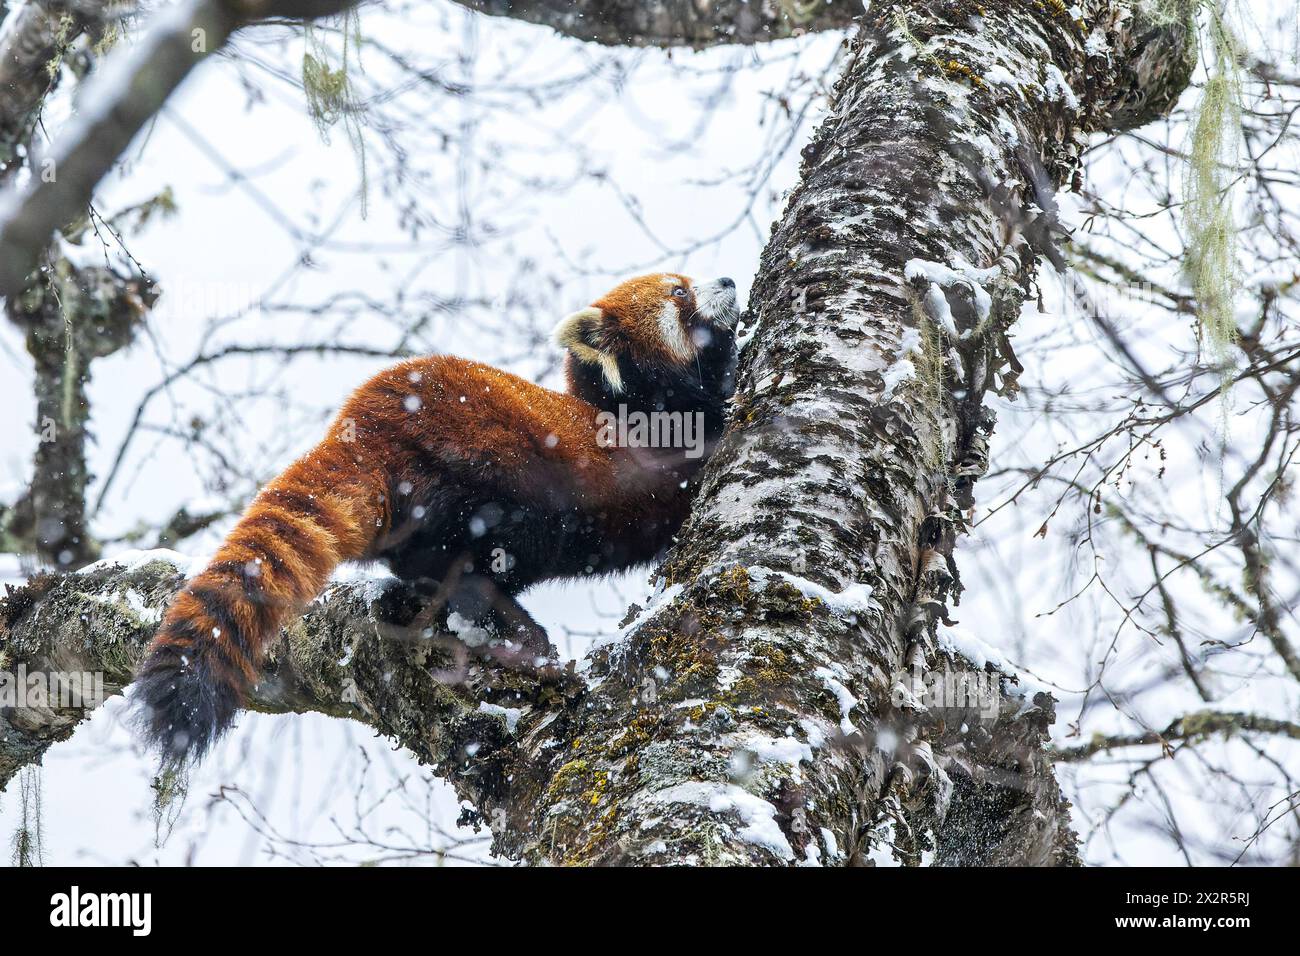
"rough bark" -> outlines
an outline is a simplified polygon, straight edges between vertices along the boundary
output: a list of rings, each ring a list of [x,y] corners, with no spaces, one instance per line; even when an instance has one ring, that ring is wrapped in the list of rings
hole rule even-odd
[[[1013,391],[1017,366],[1007,337],[1041,256],[1056,259],[1052,191],[1074,177],[1082,134],[1131,126],[1170,107],[1188,78],[1193,35],[1182,20],[1154,22],[1126,2],[1091,0],[1077,22],[1062,3],[957,2],[872,4],[824,123],[806,150],[802,177],[763,257],[751,301],[759,326],[745,354],[732,423],[675,552],[662,570],[666,590],[613,641],[588,655],[578,681],[480,669],[467,689],[447,684],[440,642],[362,639],[350,655],[336,641],[360,631],[328,623],[332,596],[287,635],[282,650],[293,690],[280,699],[337,713],[340,674],[382,662],[357,699],[367,719],[446,775],[492,829],[498,851],[532,863],[713,864],[865,863],[885,852],[906,863],[1067,864],[1078,862],[1074,838],[1044,744],[1053,715],[1051,697],[1024,687],[973,640],[947,624],[961,589],[953,550],[986,460],[993,416],[983,403],[989,390]],[[107,603],[81,589],[118,587],[123,573],[97,570],[12,595],[0,647],[14,662],[104,643],[79,613]],[[942,687],[989,689],[957,700],[923,697],[924,680],[945,672]],[[484,701],[520,708],[509,721],[476,709]],[[137,620],[128,638],[138,646],[151,628]],[[156,607],[177,579],[146,597]],[[496,697],[472,690],[480,678]]]
[[[88,413],[84,389],[90,361],[126,346],[144,302],[139,280],[119,277],[103,269],[77,270],[53,253],[54,262],[43,274],[37,274],[24,294],[8,298],[4,311],[23,331],[35,364],[37,450],[32,483],[21,498],[9,506],[0,506],[0,550],[37,554],[42,560],[57,567],[78,567],[98,552],[86,529],[84,493],[88,478],[84,454]],[[87,0],[29,0],[16,9],[0,34],[0,184],[10,183],[25,165],[36,178],[54,172],[33,154],[33,136],[43,103],[64,72],[64,60],[79,56],[72,49],[82,34],[99,41],[112,17],[125,11],[126,5]]]
[[[733,43],[752,44],[796,36],[811,32],[848,28],[863,11],[859,0],[643,0],[455,0],[462,5],[491,16],[504,17],[544,25],[566,36],[611,46],[704,47]]]
[[[0,183],[7,183],[23,164],[24,154],[43,100],[57,82],[58,70],[49,68],[87,28],[98,26],[103,3],[69,3],[50,0],[29,0],[18,7],[0,37]]]

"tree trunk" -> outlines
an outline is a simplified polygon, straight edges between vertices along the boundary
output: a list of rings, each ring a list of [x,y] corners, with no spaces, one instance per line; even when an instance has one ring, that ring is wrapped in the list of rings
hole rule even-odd
[[[98,548],[88,529],[86,519],[86,491],[90,478],[85,455],[90,411],[86,393],[91,362],[128,346],[155,296],[142,278],[125,278],[105,268],[78,269],[61,258],[26,291],[5,303],[9,319],[25,331],[28,352],[34,360],[37,446],[31,483],[24,498],[5,516],[4,537],[30,548],[47,566],[75,570],[98,556]]]
[[[1016,368],[1006,335],[1053,232],[1051,191],[1075,174],[1081,134],[1139,124],[1171,106],[1190,76],[1194,33],[1188,20],[1151,24],[1126,3],[1096,2],[1079,22],[1049,4],[872,4],[825,122],[805,153],[803,176],[764,255],[750,303],[759,325],[745,356],[731,427],[663,577],[672,594],[624,640],[593,654],[584,706],[557,719],[523,725],[524,772],[515,772],[517,831],[503,841],[530,862],[766,864],[816,860],[862,862],[884,847],[906,863],[932,849],[940,863],[1075,863],[1074,837],[1042,744],[1053,717],[1051,701],[995,674],[996,718],[977,719],[968,707],[947,704],[986,670],[976,641],[939,627],[961,590],[951,550],[986,458],[993,416],[982,404],[989,387],[1013,391]],[[929,706],[917,691],[946,667],[946,699]]]
[[[522,674],[480,661],[454,667],[453,643],[380,640],[394,629],[356,590],[339,589],[287,633],[269,680],[257,692],[275,705],[354,713],[408,747],[478,808],[469,820],[491,825],[498,851],[534,864],[864,864],[888,854],[904,863],[1077,864],[1074,836],[1044,746],[1053,700],[1000,667],[996,653],[949,620],[961,590],[953,550],[986,462],[993,415],[983,404],[989,389],[1013,394],[1017,367],[1007,338],[1041,255],[1056,260],[1053,190],[1075,175],[1081,134],[1136,125],[1170,107],[1190,75],[1194,37],[1189,18],[1153,20],[1130,3],[1093,0],[1078,21],[1060,4],[958,2],[871,5],[823,125],[806,151],[802,178],[764,255],[751,299],[758,329],[746,350],[731,425],[675,552],[662,570],[662,591],[616,641],[594,650],[577,673]],[[0,653],[16,661],[58,662],[59,648],[76,648],[77,665],[116,659],[119,676],[153,629],[139,607],[161,607],[180,578],[133,582],[130,572],[100,569],[19,590],[0,612]],[[33,760],[42,724],[28,714],[22,733],[0,736],[0,770]],[[110,604],[122,622],[110,629],[101,620]],[[102,599],[134,585],[139,599]],[[413,600],[399,587],[385,601]]]
[[[97,556],[98,550],[86,527],[85,491],[89,478],[84,455],[89,414],[85,391],[90,361],[126,347],[150,298],[141,279],[121,277],[105,269],[78,270],[55,252],[47,251],[48,269],[33,274],[28,285],[6,299],[6,316],[23,330],[35,367],[37,449],[32,480],[26,492],[9,507],[0,506],[0,549],[36,554],[45,564],[65,569],[78,567]],[[64,59],[80,36],[101,40],[108,23],[126,8],[88,0],[70,3],[53,0],[29,0],[13,11],[0,38],[0,185],[10,185],[24,166],[35,181],[57,179],[57,169],[34,154],[35,128],[46,98],[59,82]]]

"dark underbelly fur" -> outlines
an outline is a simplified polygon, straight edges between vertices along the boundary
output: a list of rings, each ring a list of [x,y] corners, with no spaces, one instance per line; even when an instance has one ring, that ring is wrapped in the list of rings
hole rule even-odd
[[[672,509],[663,517],[644,516],[622,534],[612,534],[591,514],[578,507],[523,505],[507,500],[445,492],[434,496],[418,519],[408,512],[398,516],[392,544],[377,555],[402,580],[416,582],[446,603],[446,610],[533,650],[542,650],[549,644],[544,631],[516,600],[516,595],[535,584],[549,579],[601,576],[655,561],[667,548],[685,516],[685,494],[679,515]]]

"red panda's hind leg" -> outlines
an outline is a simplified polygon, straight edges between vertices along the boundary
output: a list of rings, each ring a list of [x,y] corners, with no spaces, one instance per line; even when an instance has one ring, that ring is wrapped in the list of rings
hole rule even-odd
[[[448,600],[448,627],[455,633],[476,626],[484,628],[501,640],[508,642],[502,653],[509,657],[517,656],[521,661],[534,662],[539,658],[552,659],[556,653],[545,630],[511,592],[487,575],[469,573],[459,578]]]

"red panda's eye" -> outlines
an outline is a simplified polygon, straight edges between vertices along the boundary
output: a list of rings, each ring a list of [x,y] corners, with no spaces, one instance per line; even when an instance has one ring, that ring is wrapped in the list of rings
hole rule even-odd
[[[685,297],[688,291],[683,287],[678,287],[674,289],[672,294],[677,297]]]

